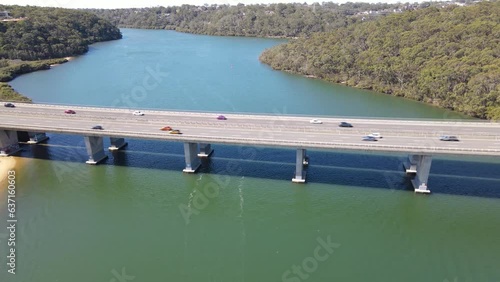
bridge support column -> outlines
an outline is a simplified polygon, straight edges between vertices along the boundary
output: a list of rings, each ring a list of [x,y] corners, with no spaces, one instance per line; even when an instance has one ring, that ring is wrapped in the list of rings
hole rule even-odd
[[[47,140],[50,137],[47,137],[45,133],[35,132],[28,132],[29,140],[26,142],[29,144],[37,144]]]
[[[304,183],[306,178],[304,169],[306,154],[306,150],[304,149],[297,149],[296,154],[296,167],[295,176],[292,180],[292,182],[299,183]]]
[[[17,132],[17,131],[4,130],[0,130],[0,156],[8,156],[15,153],[20,150],[20,147],[18,143]]]
[[[213,153],[213,149],[211,148],[211,144],[201,143],[199,145],[199,152],[197,156],[203,158],[207,158]]]
[[[103,141],[103,137],[87,136],[85,137],[84,138],[87,151],[89,158],[89,160],[85,163],[94,165],[107,158],[107,156],[104,152]]]
[[[127,145],[127,143],[124,138],[116,138],[110,137],[110,142],[111,144],[109,148],[107,148],[111,151],[119,150]]]
[[[197,169],[198,169],[200,165],[200,161],[197,157],[198,144],[196,143],[184,143],[184,149],[186,166],[183,172],[190,173],[195,173]]]
[[[406,174],[415,174],[414,178],[411,181],[415,192],[420,193],[430,193],[427,184],[429,175],[432,161],[432,155],[410,155],[408,163],[405,163]]]
[[[303,150],[304,152],[303,165],[306,166],[310,165],[309,164],[309,158],[306,153],[306,150],[305,149]]]

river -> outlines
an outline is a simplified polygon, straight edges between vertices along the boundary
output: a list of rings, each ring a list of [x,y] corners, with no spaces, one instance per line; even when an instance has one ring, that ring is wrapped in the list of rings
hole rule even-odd
[[[85,165],[86,153],[81,137],[51,134],[47,145],[24,147],[22,164],[16,168],[16,275],[7,273],[7,191],[0,187],[0,281],[39,282],[70,281],[74,282],[163,281],[251,282],[270,281],[410,281],[463,282],[500,281],[500,159],[484,157],[438,157],[433,160],[429,182],[432,195],[415,195],[401,169],[405,154],[370,154],[335,151],[311,151],[306,185],[291,183],[294,170],[295,151],[285,149],[213,145],[215,153],[198,174],[183,174],[184,157],[182,143],[130,140],[126,150],[107,154],[111,157],[99,166]],[[88,53],[49,70],[23,75],[10,83],[13,87],[36,102],[123,107],[134,109],[169,109],[199,111],[308,115],[312,117],[331,116],[355,116],[432,119],[467,118],[462,115],[413,101],[346,87],[273,70],[257,61],[261,51],[285,41],[274,39],[219,37],[186,34],[169,31],[123,29],[123,40],[93,44]]]

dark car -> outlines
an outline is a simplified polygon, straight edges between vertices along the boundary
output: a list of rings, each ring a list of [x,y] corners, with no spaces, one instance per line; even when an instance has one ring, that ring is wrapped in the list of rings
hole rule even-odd
[[[94,129],[103,130],[103,127],[99,125],[96,125],[91,128]]]
[[[65,110],[64,113],[69,114],[75,114],[77,113],[73,110]]]
[[[12,103],[6,103],[5,102],[4,107],[8,107],[13,108],[16,106]]]
[[[458,137],[454,136],[453,136],[443,135],[445,136],[441,136],[439,139],[442,141],[459,141]]]
[[[379,140],[375,137],[371,136],[364,136],[362,139],[362,141],[377,141]]]
[[[227,119],[224,115],[220,115],[216,118],[219,120],[226,120]]]
[[[173,134],[183,134],[179,131],[181,130],[172,130],[168,133]]]
[[[351,124],[347,122],[341,122],[339,125],[339,127],[353,127],[352,124]]]

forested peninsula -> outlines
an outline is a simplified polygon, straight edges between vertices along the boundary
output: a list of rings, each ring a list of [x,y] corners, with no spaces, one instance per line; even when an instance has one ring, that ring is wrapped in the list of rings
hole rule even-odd
[[[124,9],[92,9],[88,10],[120,27],[152,29],[164,29],[190,33],[210,35],[230,36],[265,37],[275,37],[292,38],[302,36],[307,36],[315,32],[332,31],[359,21],[364,21],[391,13],[427,6],[431,3],[415,4],[352,3],[338,4],[330,2],[324,2],[320,4],[265,4],[247,5],[239,4],[234,6],[228,5],[209,5],[199,6],[187,5],[168,7],[136,8]]]
[[[0,5],[0,11],[4,11],[0,19],[0,100],[21,101],[29,101],[29,99],[15,92],[6,82],[21,74],[43,69],[49,69],[51,65],[66,62],[65,57],[80,55],[88,51],[88,46],[96,42],[120,39],[122,36],[118,28],[107,21],[91,13],[83,11],[57,8],[49,8],[28,6],[27,7]]]
[[[443,8],[432,7],[390,15],[375,20],[347,26],[330,32],[315,33],[309,38],[302,38],[268,49],[260,56],[260,60],[275,69],[311,76],[350,86],[368,89],[425,102],[480,118],[500,119],[500,1],[494,2],[483,2],[464,7],[450,6]]]

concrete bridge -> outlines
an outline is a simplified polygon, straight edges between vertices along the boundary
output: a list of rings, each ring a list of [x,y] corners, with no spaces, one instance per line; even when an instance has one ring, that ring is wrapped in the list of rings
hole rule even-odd
[[[296,169],[292,181],[301,183],[306,181],[304,167],[308,164],[307,149],[327,149],[361,151],[403,152],[409,155],[408,160],[405,164],[406,173],[414,175],[412,183],[416,192],[429,193],[427,185],[433,155],[449,154],[454,155],[477,155],[500,156],[500,123],[480,121],[442,121],[320,117],[322,124],[312,124],[309,120],[319,117],[307,116],[255,115],[226,113],[227,120],[218,120],[215,113],[165,111],[157,110],[144,110],[144,116],[133,116],[133,110],[123,109],[41,104],[28,104],[18,103],[15,108],[0,107],[0,157],[16,153],[20,149],[19,141],[34,144],[47,140],[46,133],[76,134],[84,137],[88,156],[87,164],[96,164],[107,158],[103,145],[103,138],[110,138],[111,146],[108,150],[120,150],[126,145],[125,138],[184,142],[185,164],[184,172],[195,173],[200,164],[199,158],[209,157],[212,152],[212,144],[222,144],[252,146],[279,147],[296,149]],[[383,136],[377,141],[362,141],[362,137],[376,131]],[[444,141],[438,140],[441,135],[451,135],[459,137],[460,142]],[[159,129],[165,126],[169,126],[182,132],[179,136]],[[341,121],[349,122],[354,126],[350,128],[338,126]],[[63,112],[69,109],[74,110],[77,114],[67,114]],[[102,126],[103,130],[91,129],[96,125]]]

